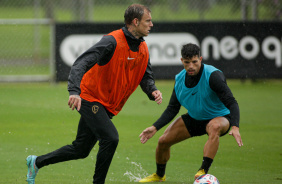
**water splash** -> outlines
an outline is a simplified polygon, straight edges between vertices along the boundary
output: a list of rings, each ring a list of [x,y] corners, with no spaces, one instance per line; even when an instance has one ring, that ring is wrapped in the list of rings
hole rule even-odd
[[[130,182],[135,181],[133,182],[137,182],[148,175],[148,174],[145,169],[144,170],[141,164],[142,163],[131,162],[129,163],[131,164],[129,169],[131,170],[125,172],[124,175],[124,176],[128,176],[130,180]]]

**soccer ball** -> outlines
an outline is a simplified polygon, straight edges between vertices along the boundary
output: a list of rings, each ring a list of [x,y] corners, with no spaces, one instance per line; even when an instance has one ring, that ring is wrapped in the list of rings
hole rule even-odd
[[[219,183],[218,179],[214,176],[210,174],[205,174],[200,176],[194,181],[194,183],[192,184],[219,184]]]

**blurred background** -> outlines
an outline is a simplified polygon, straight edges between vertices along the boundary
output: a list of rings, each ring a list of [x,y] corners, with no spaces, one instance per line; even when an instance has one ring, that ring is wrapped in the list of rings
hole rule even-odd
[[[282,135],[282,54],[282,0],[0,0],[0,159],[0,184],[24,184],[26,177],[26,166],[24,159],[30,154],[41,155],[57,149],[75,138],[79,113],[71,111],[67,106],[68,94],[66,82],[56,83],[55,77],[58,72],[68,75],[68,71],[57,69],[58,41],[64,38],[55,32],[60,24],[60,34],[78,34],[74,28],[79,28],[82,32],[73,44],[66,45],[69,50],[74,51],[85,49],[91,41],[87,34],[101,38],[101,32],[90,30],[105,27],[111,31],[116,27],[123,27],[123,17],[125,9],[134,2],[148,5],[152,11],[154,27],[151,34],[145,38],[147,43],[151,37],[162,49],[169,44],[179,51],[179,47],[174,43],[185,42],[193,36],[200,42],[205,51],[210,49],[210,43],[215,44],[218,51],[212,54],[201,52],[210,58],[204,57],[204,62],[208,60],[225,67],[217,67],[225,73],[248,74],[248,80],[227,78],[228,84],[240,106],[240,131],[244,144],[239,150],[232,136],[225,136],[221,141],[216,160],[210,171],[223,183],[262,184],[268,183],[282,184],[282,149],[281,145]],[[163,94],[163,102],[160,107],[149,101],[140,88],[133,93],[122,111],[114,120],[120,135],[120,143],[108,175],[107,184],[121,184],[132,183],[130,176],[142,178],[155,170],[155,149],[158,138],[166,128],[164,128],[150,141],[140,147],[138,136],[142,130],[158,119],[168,103],[174,84],[173,80],[156,80],[157,87]],[[180,143],[174,147],[168,169],[168,184],[192,183],[194,174],[201,160],[202,147],[206,141],[206,136]],[[90,183],[93,174],[95,157],[98,147],[96,146],[88,158],[80,161],[68,162],[45,168],[39,175],[38,182],[67,184]],[[260,74],[263,79],[255,82],[249,78],[250,73]],[[161,60],[166,50],[158,55],[150,51],[151,61],[156,55]],[[172,73],[172,66],[168,66],[166,72],[161,68],[160,72],[165,74]],[[264,76],[271,76],[274,72],[277,77],[265,80]],[[183,107],[178,115],[188,112]],[[166,34],[160,39],[157,32]],[[167,30],[174,29],[178,34]]]
[[[175,22],[230,21],[252,21],[256,22],[261,21],[281,21],[282,7],[281,0],[189,0],[0,0],[0,81],[48,81],[53,80],[55,72],[54,61],[54,23],[61,23],[79,22],[102,23],[122,23],[124,11],[126,7],[133,3],[140,3],[149,6],[152,11],[153,22]]]

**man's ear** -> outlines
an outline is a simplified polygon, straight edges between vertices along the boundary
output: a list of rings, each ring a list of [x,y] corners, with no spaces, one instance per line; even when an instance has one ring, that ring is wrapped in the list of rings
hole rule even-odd
[[[201,55],[199,59],[200,59],[200,61],[202,61],[202,60],[203,59]]]
[[[136,18],[134,19],[133,20],[133,24],[136,26],[140,25],[139,24],[139,20]]]

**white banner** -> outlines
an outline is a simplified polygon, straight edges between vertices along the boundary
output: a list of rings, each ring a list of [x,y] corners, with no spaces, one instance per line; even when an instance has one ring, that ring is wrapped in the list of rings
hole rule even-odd
[[[181,54],[181,46],[189,42],[199,44],[198,40],[194,35],[187,33],[153,33],[146,37],[145,39],[148,46],[149,51],[150,55],[150,60],[152,65],[181,65],[181,60],[180,62]],[[100,40],[104,35],[102,34],[85,35],[81,34],[67,36],[63,41],[60,47],[60,55],[64,63],[68,65],[68,66],[72,66],[76,58]]]

